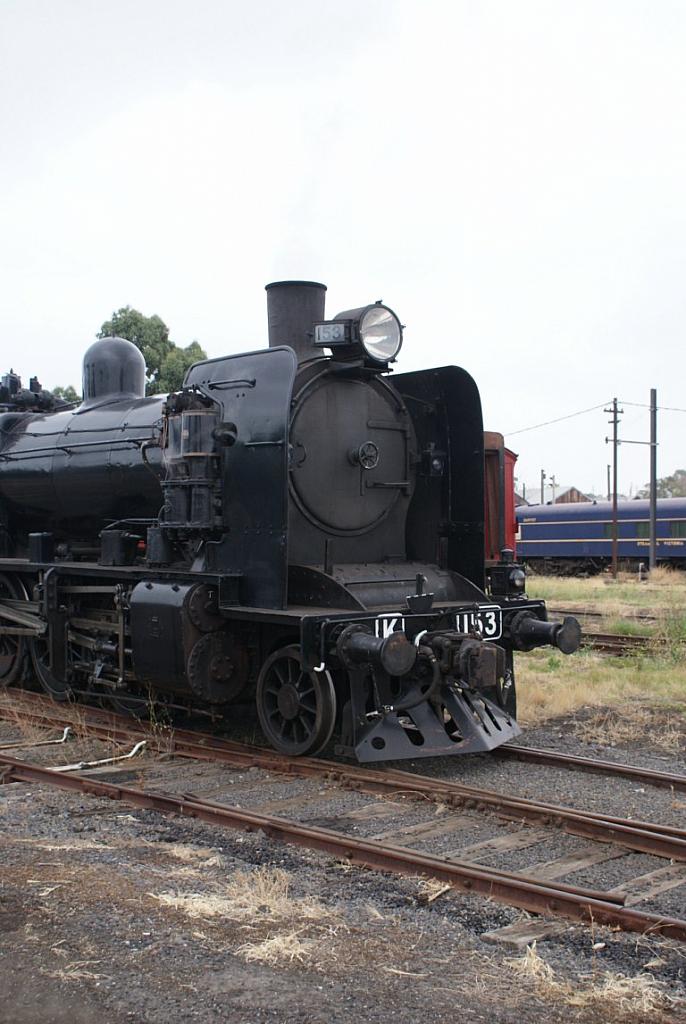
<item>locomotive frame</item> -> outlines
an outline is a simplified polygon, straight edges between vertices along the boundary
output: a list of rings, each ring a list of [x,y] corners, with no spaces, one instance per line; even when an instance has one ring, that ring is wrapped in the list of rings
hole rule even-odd
[[[28,393],[8,377],[0,402],[0,683],[10,684],[25,673],[29,656],[40,685],[58,699],[94,692],[121,707],[134,708],[154,695],[226,716],[253,690],[264,735],[276,748],[294,755],[319,753],[336,733],[338,751],[365,761],[486,751],[517,735],[513,651],[549,643],[570,654],[580,643],[577,621],[548,622],[544,603],[525,598],[523,572],[506,549],[500,564],[490,566],[490,593],[484,589],[484,438],[478,389],[466,370],[450,366],[390,376],[403,333],[393,311],[379,302],[324,321],[324,286],[311,282],[281,282],[268,286],[270,348],[196,363],[188,372],[180,393],[145,399],[144,365],[138,349],[122,339],[101,339],[84,357],[84,400],[76,409],[54,401],[34,380]],[[315,341],[340,338],[327,356]],[[365,323],[374,325],[370,343],[365,343]]]

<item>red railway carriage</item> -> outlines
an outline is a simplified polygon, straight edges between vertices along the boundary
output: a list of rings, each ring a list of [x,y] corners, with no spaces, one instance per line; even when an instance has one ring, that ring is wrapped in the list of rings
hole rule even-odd
[[[515,552],[517,526],[515,510],[514,485],[514,474],[517,455],[505,446],[503,434],[487,431],[484,434],[484,480],[485,564],[487,569],[492,565],[500,561],[503,547]]]

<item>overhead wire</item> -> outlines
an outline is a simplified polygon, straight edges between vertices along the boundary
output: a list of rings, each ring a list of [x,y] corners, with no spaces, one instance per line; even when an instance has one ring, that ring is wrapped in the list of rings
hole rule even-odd
[[[673,411],[686,413],[686,408],[662,406],[664,405],[659,405],[655,407],[657,411]],[[622,401],[621,404],[625,405],[650,409],[651,407],[649,403],[641,403],[626,401]]]
[[[605,402],[559,417],[512,431],[506,431],[505,435],[509,437],[536,429],[551,425],[598,410],[612,403],[612,398]],[[649,403],[642,403],[618,400],[619,404],[632,407],[650,409],[651,407]],[[686,413],[686,408],[672,407],[658,405],[656,411],[672,411]]]
[[[598,405],[587,408],[547,421],[546,421],[513,431],[505,432],[508,437],[542,427],[550,425],[582,415],[602,408],[612,400],[608,400],[608,402],[603,402]]]

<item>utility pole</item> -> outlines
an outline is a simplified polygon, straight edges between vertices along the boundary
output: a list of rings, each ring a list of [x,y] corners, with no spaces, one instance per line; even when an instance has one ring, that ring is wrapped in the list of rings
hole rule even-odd
[[[541,483],[540,492],[540,501],[541,505],[545,505],[545,497],[544,493],[546,476],[545,470],[541,469],[540,479]]]
[[[556,494],[557,482],[554,474],[550,476],[550,480],[552,491],[552,504],[555,505]]]
[[[657,514],[656,503],[657,481],[657,394],[656,389],[651,389],[650,394],[650,525],[650,543],[649,566],[650,570],[655,569],[657,562],[656,558],[657,550]]]
[[[611,466],[609,463],[607,466],[607,497],[608,503],[611,499]]]
[[[618,513],[617,509],[618,487],[618,447],[619,443],[618,434],[619,417],[623,410],[619,410],[616,396],[612,403],[612,407],[603,410],[612,414],[611,424],[613,428],[612,442],[613,450],[612,508],[612,575],[616,581],[618,573]],[[610,444],[610,438],[606,437],[605,442]]]
[[[617,408],[617,399],[613,399],[613,407],[604,411],[614,415],[611,421],[613,428],[614,481],[613,486],[613,574],[616,579],[616,573],[617,501],[617,448],[619,444],[650,445],[649,523],[649,566],[651,570],[656,564],[657,536],[656,494],[657,486],[657,394],[656,389],[651,389],[650,394],[650,441],[638,440],[618,439],[617,432],[619,416],[624,411]],[[606,436],[606,444],[610,441]]]

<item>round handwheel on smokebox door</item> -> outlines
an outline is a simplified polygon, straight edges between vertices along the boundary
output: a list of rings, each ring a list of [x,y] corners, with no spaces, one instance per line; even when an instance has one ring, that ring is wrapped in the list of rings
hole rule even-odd
[[[319,753],[328,742],[333,732],[336,715],[336,699],[334,686],[329,671],[310,672],[302,668],[300,650],[295,644],[275,651],[263,665],[257,684],[257,708],[261,726],[270,744],[280,752],[293,756]]]

